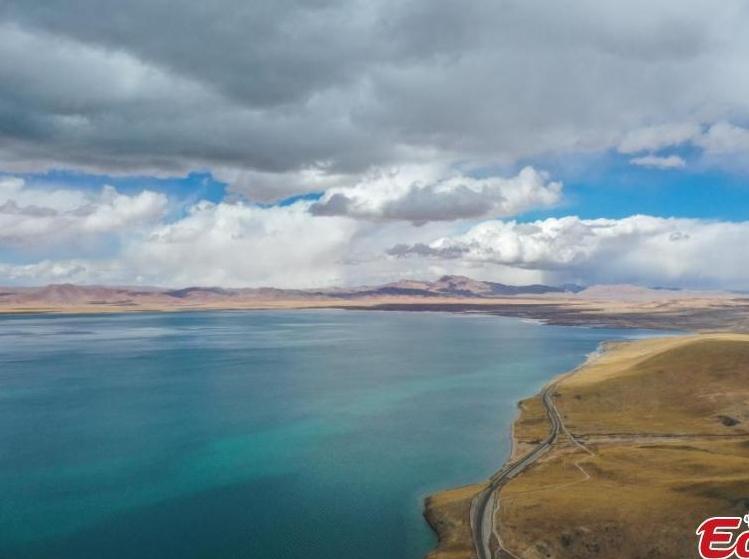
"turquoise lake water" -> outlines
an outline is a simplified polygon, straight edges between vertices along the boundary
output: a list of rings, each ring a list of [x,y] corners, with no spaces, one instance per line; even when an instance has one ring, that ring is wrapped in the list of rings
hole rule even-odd
[[[547,326],[508,318],[430,313],[295,311],[289,312],[218,312],[92,316],[6,316],[0,318],[0,558],[83,558],[420,559],[435,540],[422,518],[422,499],[432,491],[482,480],[500,466],[508,451],[508,435],[518,399],[534,394],[549,378],[578,364],[604,340],[643,336],[648,332]]]

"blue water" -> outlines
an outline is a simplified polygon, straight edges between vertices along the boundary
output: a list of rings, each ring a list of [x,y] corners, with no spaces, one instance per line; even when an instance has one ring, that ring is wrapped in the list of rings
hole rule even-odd
[[[642,335],[646,332],[544,326],[507,318],[421,313],[300,311],[292,312],[220,312],[94,316],[16,316],[0,318],[0,556],[4,558],[86,558],[419,559],[435,542],[422,517],[422,499],[431,491],[482,480],[502,463],[508,450],[508,434],[518,399],[533,394],[550,377],[576,365],[603,340]]]

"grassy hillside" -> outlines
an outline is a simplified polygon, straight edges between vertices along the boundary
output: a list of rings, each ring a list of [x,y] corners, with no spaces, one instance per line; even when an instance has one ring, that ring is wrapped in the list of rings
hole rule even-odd
[[[749,508],[749,336],[712,335],[621,344],[573,375],[560,379],[553,397],[575,442],[566,433],[544,459],[502,488],[497,519],[504,545],[520,557],[535,558],[672,558],[697,557],[694,530],[705,517],[716,515],[743,515]],[[521,403],[521,416],[515,426],[518,453],[544,436],[545,416],[538,397]]]

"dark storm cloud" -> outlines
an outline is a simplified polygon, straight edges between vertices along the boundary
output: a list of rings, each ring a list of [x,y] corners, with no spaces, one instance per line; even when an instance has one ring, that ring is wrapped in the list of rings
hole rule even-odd
[[[339,0],[252,2],[233,0],[206,2],[55,0],[36,2],[5,0],[0,9],[0,161],[19,169],[53,165],[93,167],[107,171],[177,172],[200,167],[209,168],[257,197],[270,198],[306,188],[295,173],[305,168],[344,177],[375,165],[434,159],[448,160],[504,161],[551,152],[604,149],[615,145],[625,133],[644,125],[749,116],[749,87],[734,80],[749,49],[744,33],[748,10],[739,2],[604,2],[588,0],[573,3],[479,0],[473,2],[376,0],[345,2]]]

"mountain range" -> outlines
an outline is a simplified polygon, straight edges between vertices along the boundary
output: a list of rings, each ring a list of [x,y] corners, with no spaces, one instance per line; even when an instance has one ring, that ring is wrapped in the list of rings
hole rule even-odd
[[[516,286],[493,282],[476,280],[461,276],[444,276],[435,281],[405,280],[382,285],[350,288],[304,289],[199,287],[189,287],[177,289],[149,287],[117,287],[56,284],[39,287],[8,287],[0,289],[0,305],[27,305],[33,303],[48,305],[106,305],[173,304],[179,305],[258,300],[340,300],[385,297],[405,297],[428,298],[442,297],[457,298],[492,298],[508,296],[577,293],[584,289],[576,285],[552,286],[537,284]]]
[[[651,311],[654,305],[683,306],[722,304],[728,300],[739,300],[740,296],[734,293],[639,287],[634,285],[596,285],[588,287],[572,284],[553,286],[541,284],[515,285],[473,279],[463,276],[447,275],[433,281],[405,280],[373,286],[315,289],[192,287],[178,288],[57,284],[35,287],[0,287],[0,312],[27,312],[34,311],[87,312],[141,310],[291,308],[324,307],[369,308],[386,305],[403,305],[415,308],[426,305],[482,305],[527,306],[552,305],[592,309],[617,304],[629,307],[647,305]]]

